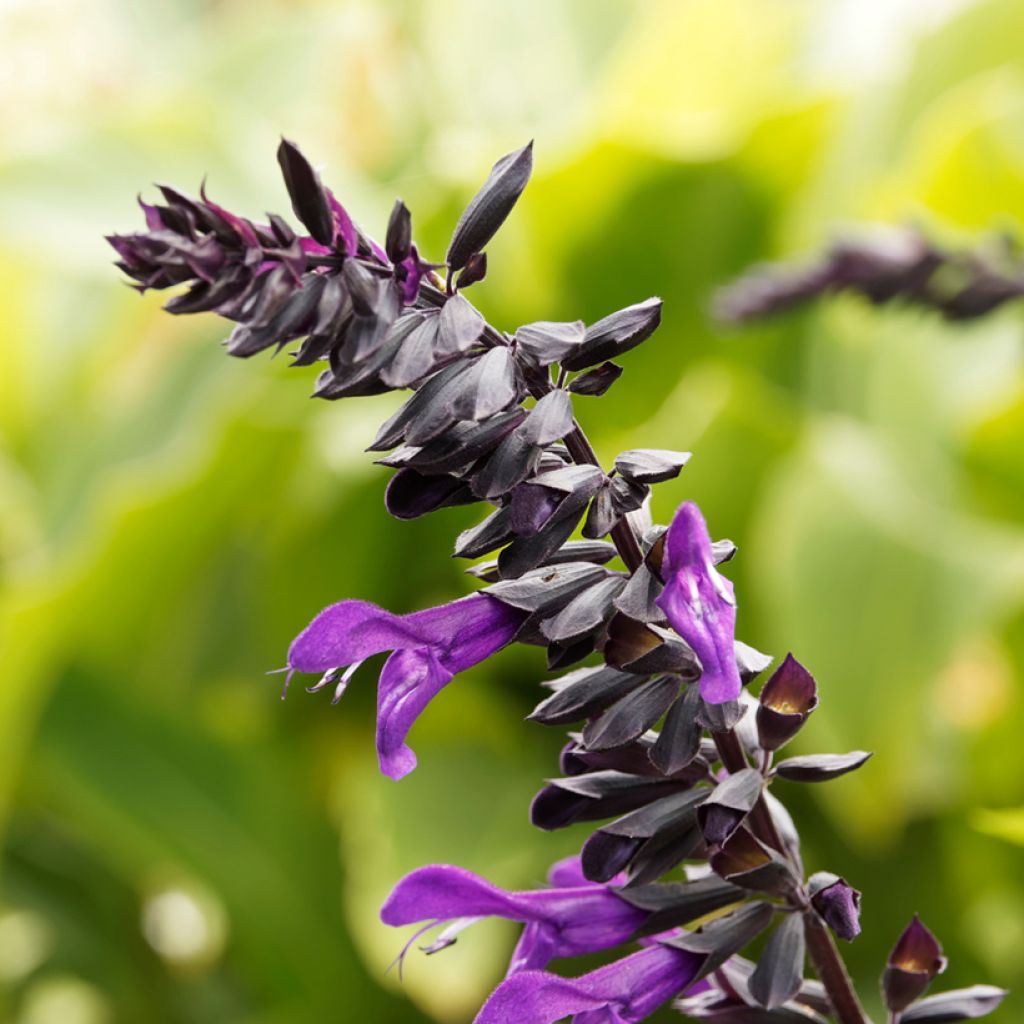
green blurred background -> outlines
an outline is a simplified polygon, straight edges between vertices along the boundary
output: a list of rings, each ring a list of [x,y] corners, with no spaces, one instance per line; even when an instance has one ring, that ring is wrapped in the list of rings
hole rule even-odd
[[[817,674],[824,701],[801,747],[876,751],[863,772],[821,790],[784,792],[802,826],[810,867],[841,872],[865,892],[864,931],[848,958],[872,1006],[884,953],[914,910],[940,935],[952,962],[945,982],[1024,986],[1024,340],[1020,306],[968,327],[841,300],[744,332],[716,330],[706,311],[712,290],[753,261],[813,250],[846,222],[918,220],[943,239],[968,242],[1024,221],[1024,7],[1019,0],[635,0],[520,0],[516,3],[300,0],[0,0],[0,295],[4,340],[0,388],[0,1019],[18,1024],[464,1022],[499,975],[515,931],[483,924],[439,958],[411,957],[403,985],[385,969],[405,938],[379,925],[375,908],[400,873],[426,861],[458,861],[512,887],[533,885],[583,834],[536,834],[526,823],[527,802],[553,764],[561,736],[521,720],[537,699],[541,652],[511,651],[452,685],[413,731],[422,766],[401,784],[378,777],[372,751],[373,671],[364,670],[339,708],[297,690],[282,704],[276,675],[290,639],[323,604],[350,595],[408,611],[468,590],[448,545],[477,513],[463,508],[410,524],[388,521],[380,505],[387,474],[361,453],[395,397],[331,404],[308,401],[312,374],[261,358],[246,366],[219,351],[225,327],[213,317],[174,319],[121,284],[101,234],[142,224],[133,196],[156,180],[196,189],[247,215],[288,208],[273,156],[279,133],[299,141],[362,224],[379,234],[396,193],[409,203],[426,254],[440,255],[461,206],[497,156],[535,137],[537,175],[490,253],[491,277],[472,297],[503,328],[536,319],[591,319],[654,293],[665,297],[665,324],[604,401],[578,400],[579,414],[603,456],[644,443],[696,452],[680,479],[657,489],[654,512],[664,520],[684,497],[701,502],[716,534],[736,539],[741,637],[780,656],[791,649]],[[992,1019],[1021,1020],[1020,995]]]

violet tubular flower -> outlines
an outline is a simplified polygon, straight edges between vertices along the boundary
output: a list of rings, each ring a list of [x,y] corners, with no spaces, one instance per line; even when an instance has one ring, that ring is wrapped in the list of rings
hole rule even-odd
[[[386,925],[399,926],[428,921],[445,922],[494,916],[520,922],[526,926],[511,958],[508,973],[542,969],[553,959],[603,951],[627,942],[648,917],[648,913],[631,905],[607,886],[591,883],[579,876],[579,870],[560,864],[554,873],[555,888],[516,892],[503,890],[470,871],[450,865],[432,865],[418,869],[400,880],[381,908],[381,919]],[[558,885],[558,881],[569,881],[569,885]]]
[[[430,701],[460,672],[480,663],[510,642],[523,620],[524,614],[481,593],[460,600],[407,615],[396,615],[365,601],[349,600],[336,603],[320,613],[292,643],[287,659],[290,671],[327,673],[344,666],[353,666],[371,656],[388,650],[393,652],[383,667],[378,685],[377,748],[381,771],[393,779],[401,778],[415,768],[416,756],[404,741],[412,725]]]
[[[734,650],[736,602],[732,583],[717,571],[711,541],[704,518],[696,504],[687,501],[679,509],[666,535],[661,571],[666,586],[656,601],[672,626],[694,651],[701,663],[700,694],[707,703],[723,703],[738,698],[742,687]]]
[[[567,978],[541,971],[524,971],[510,976],[496,988],[475,1019],[474,1024],[551,1024],[571,1017],[576,1024],[634,1024],[641,1021],[692,985],[706,958],[702,955],[654,943],[635,953],[576,978]]]

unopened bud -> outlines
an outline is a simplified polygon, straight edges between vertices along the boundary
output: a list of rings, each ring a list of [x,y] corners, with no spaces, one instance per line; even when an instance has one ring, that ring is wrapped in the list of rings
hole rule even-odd
[[[809,884],[812,904],[822,918],[837,936],[850,942],[860,934],[860,909],[861,893],[848,884],[845,879],[827,872],[820,872],[811,877]]]

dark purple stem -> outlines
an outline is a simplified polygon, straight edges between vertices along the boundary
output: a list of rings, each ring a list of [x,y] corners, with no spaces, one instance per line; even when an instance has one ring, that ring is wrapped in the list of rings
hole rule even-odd
[[[623,561],[631,573],[637,570],[643,562],[643,556],[641,546],[628,518],[624,516],[616,524],[609,534]],[[592,446],[580,427],[577,423],[573,432],[564,439],[569,452],[577,463],[587,463],[600,467],[600,463]]]
[[[842,1024],[871,1024],[859,1001],[844,963],[830,932],[813,908],[809,907],[802,914],[807,947],[814,969],[826,990],[836,1016]]]

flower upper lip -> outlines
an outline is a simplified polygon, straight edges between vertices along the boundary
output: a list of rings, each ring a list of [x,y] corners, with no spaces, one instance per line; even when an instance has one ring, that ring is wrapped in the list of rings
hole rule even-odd
[[[649,915],[621,898],[607,885],[561,875],[561,880],[574,883],[529,891],[506,891],[468,870],[450,865],[432,865],[415,870],[398,883],[380,910],[383,923],[398,926],[429,920],[442,921],[497,916],[520,922],[526,926],[510,962],[510,971],[544,968],[551,959],[601,951],[628,940]]]
[[[481,662],[512,640],[526,614],[481,593],[446,604],[406,615],[397,615],[368,602],[356,600],[341,601],[322,611],[292,643],[287,662],[292,671],[321,673],[356,663],[378,653],[393,651],[381,673],[378,690],[377,747],[382,772],[396,779],[415,768],[416,757],[404,741],[410,728],[430,700],[459,672]]]

